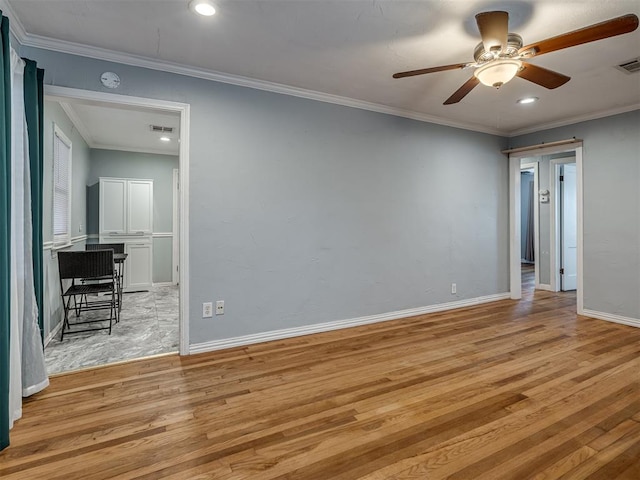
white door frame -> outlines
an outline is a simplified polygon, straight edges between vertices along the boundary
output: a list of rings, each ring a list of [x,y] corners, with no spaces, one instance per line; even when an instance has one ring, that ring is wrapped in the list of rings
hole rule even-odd
[[[577,163],[574,157],[551,159],[549,168],[550,176],[549,182],[550,188],[550,198],[551,202],[550,209],[550,266],[551,272],[550,279],[552,291],[557,292],[561,290],[561,281],[560,274],[561,258],[560,260],[561,249],[560,240],[561,242],[560,208],[561,204],[559,197],[561,190],[559,178],[559,166],[566,164],[571,164],[576,163],[576,171],[577,169]]]
[[[190,104],[154,99],[63,87],[46,85],[44,92],[47,99],[54,99],[62,101],[77,100],[102,102],[117,105],[151,108],[180,114],[180,131],[179,176],[181,183],[179,202],[179,263],[180,267],[179,272],[179,333],[180,337],[179,352],[183,356],[189,354],[189,253],[188,249],[189,243],[189,150]]]
[[[533,199],[534,205],[534,258],[535,280],[535,287],[537,290],[540,286],[540,257],[539,252],[540,248],[539,233],[539,203],[538,199],[539,181],[539,166],[538,162],[527,163],[521,164],[521,171],[534,169],[534,195]]]
[[[172,188],[172,194],[173,198],[172,203],[173,210],[172,221],[172,279],[171,281],[173,285],[179,284],[179,251],[180,253],[179,222],[180,217],[179,213],[180,203],[179,190],[180,192],[179,183],[179,169],[173,169]]]
[[[515,152],[509,154],[509,190],[510,250],[509,254],[510,262],[510,293],[512,299],[520,299],[522,295],[521,284],[521,226],[520,203],[521,188],[520,181],[521,159],[566,152],[575,152],[576,174],[577,208],[577,288],[576,296],[577,300],[577,314],[584,314],[583,303],[583,149],[582,142],[577,142],[567,145],[552,146],[544,148],[533,147],[529,150]]]

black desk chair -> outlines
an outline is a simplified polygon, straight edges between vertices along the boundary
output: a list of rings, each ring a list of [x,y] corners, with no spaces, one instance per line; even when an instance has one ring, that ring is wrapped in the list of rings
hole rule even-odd
[[[105,250],[58,252],[58,261],[61,293],[64,312],[64,320],[61,337],[61,341],[66,334],[108,329],[110,335],[113,322],[118,320],[117,282],[113,258],[114,252],[110,249]],[[90,319],[82,321],[69,322],[69,311],[73,308],[78,318],[83,310],[89,311],[98,310],[109,310],[109,318]],[[108,327],[101,327],[77,330],[71,330],[71,325],[81,325],[108,321]],[[89,295],[102,294],[109,294],[109,298],[103,300],[81,301]],[[103,282],[75,283],[82,279],[91,280],[102,278]],[[65,290],[62,280],[71,280],[71,285]],[[73,307],[70,304],[73,298]],[[79,303],[77,297],[81,297]]]
[[[96,244],[85,244],[85,251],[96,250],[102,250],[109,249],[113,250],[115,254],[125,254],[125,243],[98,243]]]
[[[96,244],[85,244],[85,251],[102,250],[111,249],[116,254],[125,254],[125,243],[98,243]],[[122,302],[123,276],[124,275],[123,262],[116,262],[116,273],[118,296],[118,311],[121,312]]]

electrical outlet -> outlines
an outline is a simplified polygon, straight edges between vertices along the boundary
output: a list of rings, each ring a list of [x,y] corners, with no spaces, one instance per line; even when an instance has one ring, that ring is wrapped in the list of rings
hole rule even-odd
[[[451,286],[451,294],[456,294],[457,292],[457,288],[456,283],[452,283]]]
[[[224,301],[222,300],[218,300],[220,301],[216,301],[216,310],[215,314],[218,315],[223,315],[224,313]]]
[[[213,315],[213,306],[212,302],[206,302],[202,304],[202,317],[205,318],[211,318]]]

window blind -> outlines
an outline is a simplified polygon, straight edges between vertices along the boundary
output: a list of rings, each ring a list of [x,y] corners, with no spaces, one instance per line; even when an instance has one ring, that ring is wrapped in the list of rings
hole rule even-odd
[[[56,132],[54,136],[53,162],[54,166],[53,185],[53,227],[54,241],[57,243],[68,242],[70,239],[70,176],[70,158],[71,146],[66,143]]]

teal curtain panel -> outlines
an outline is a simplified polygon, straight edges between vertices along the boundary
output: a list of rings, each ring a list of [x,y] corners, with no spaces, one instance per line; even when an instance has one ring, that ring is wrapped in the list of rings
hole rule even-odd
[[[6,448],[9,444],[9,420],[10,342],[10,257],[11,191],[11,147],[10,143],[11,135],[11,74],[9,32],[9,20],[0,13],[1,20],[0,29],[0,70],[2,74],[0,78],[0,450]]]
[[[43,243],[42,222],[43,200],[42,196],[43,188],[43,119],[44,115],[43,108],[43,87],[44,69],[38,69],[35,61],[24,59],[25,63],[24,80],[24,96],[25,112],[29,143],[29,155],[31,182],[32,243],[33,269],[35,293],[38,310],[38,323],[42,340],[44,331],[43,322],[43,252],[41,247]]]

